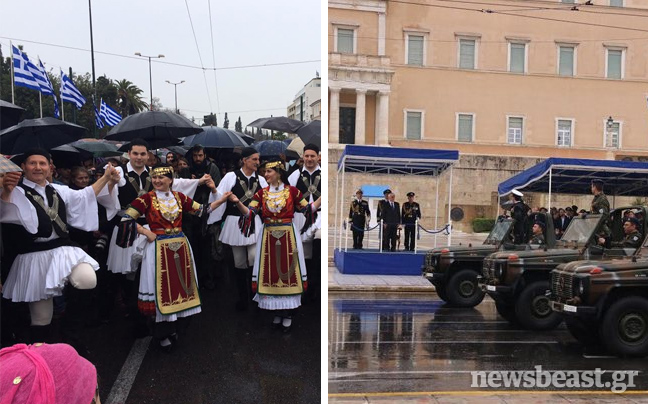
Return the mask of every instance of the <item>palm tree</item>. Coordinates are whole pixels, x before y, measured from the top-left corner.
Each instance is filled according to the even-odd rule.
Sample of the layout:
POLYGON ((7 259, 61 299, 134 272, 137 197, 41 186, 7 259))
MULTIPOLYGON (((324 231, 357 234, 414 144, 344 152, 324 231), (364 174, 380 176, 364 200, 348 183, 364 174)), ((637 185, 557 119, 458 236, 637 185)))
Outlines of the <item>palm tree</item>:
POLYGON ((117 89, 118 107, 122 116, 126 116, 148 109, 148 104, 142 99, 141 95, 143 91, 131 82, 125 79, 116 81, 117 89))

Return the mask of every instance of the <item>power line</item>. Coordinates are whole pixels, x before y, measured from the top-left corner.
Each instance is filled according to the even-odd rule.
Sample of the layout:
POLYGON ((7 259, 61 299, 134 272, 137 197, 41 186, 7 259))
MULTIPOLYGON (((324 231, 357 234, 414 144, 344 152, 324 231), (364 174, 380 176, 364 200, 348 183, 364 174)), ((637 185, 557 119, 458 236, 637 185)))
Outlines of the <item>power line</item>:
MULTIPOLYGON (((213 62, 214 67, 216 65, 215 60, 214 40, 213 29, 211 10, 211 0, 207 0, 208 4, 211 39, 212 56, 213 62)), ((219 99, 218 84, 216 70, 214 70, 214 77, 216 93, 217 103, 217 115, 220 115, 220 104, 219 99)))
MULTIPOLYGON (((152 63, 157 63, 201 70, 231 70, 251 68, 269 67, 300 64, 315 63, 320 63, 322 59, 318 59, 314 60, 294 61, 249 65, 218 67, 203 67, 183 64, 159 60, 152 60, 152 63)), ((36 44, 86 52, 90 52, 90 50, 82 48, 49 43, 3 36, 0 36, 1 38, 13 41, 36 44)), ((95 50, 95 53, 100 54, 142 61, 143 59, 134 56, 100 51, 95 50)))
POLYGON ((208 87, 205 70, 200 51, 198 43, 190 12, 187 0, 185 0, 186 7, 191 27, 195 42, 202 70, 205 83, 205 86, 208 97, 210 109, 213 109, 212 105, 211 98, 208 87))
MULTIPOLYGON (((597 42, 620 41, 648 40, 648 37, 635 37, 633 38, 616 38, 594 39, 574 39, 573 41, 578 43, 583 42, 597 42)), ((374 40, 383 39, 393 41, 403 41, 405 38, 390 38, 388 37, 382 38, 370 36, 356 36, 357 39, 370 39, 374 40)), ((456 43, 457 39, 450 40, 440 39, 426 39, 426 42, 437 43, 456 43)), ((505 40, 503 41, 495 40, 497 41, 491 41, 479 39, 479 44, 505 44, 509 42, 505 40)), ((532 43, 555 43, 557 40, 533 40, 532 43)), ((334 38, 335 36, 333 33, 328 36, 334 38)))
MULTIPOLYGON (((249 110, 229 111, 226 112, 231 113, 241 113, 256 112, 273 111, 277 111, 282 110, 280 111, 285 111, 286 107, 281 107, 279 108, 273 108, 261 109, 249 110)), ((204 111, 198 110, 184 109, 184 108, 181 110, 186 111, 204 113, 211 113, 211 111, 204 111)))

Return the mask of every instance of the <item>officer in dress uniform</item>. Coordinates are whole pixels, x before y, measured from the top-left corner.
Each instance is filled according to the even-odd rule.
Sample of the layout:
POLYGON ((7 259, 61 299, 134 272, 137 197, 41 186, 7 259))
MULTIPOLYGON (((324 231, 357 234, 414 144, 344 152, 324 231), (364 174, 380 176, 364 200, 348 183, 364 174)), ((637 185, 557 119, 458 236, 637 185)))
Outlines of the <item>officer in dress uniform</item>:
POLYGON ((359 188, 356 192, 356 198, 352 201, 349 213, 349 218, 352 224, 353 240, 353 249, 363 249, 364 228, 369 226, 368 225, 371 216, 368 202, 362 199, 363 195, 363 191, 359 188))
POLYGON ((638 248, 641 244, 643 238, 641 234, 638 229, 640 222, 637 218, 631 217, 626 220, 624 224, 624 228, 625 236, 623 240, 616 242, 612 242, 611 245, 612 247, 633 248, 638 248))
POLYGON ((415 192, 412 192, 407 193, 408 201, 403 204, 402 209, 402 220, 405 231, 405 250, 414 251, 415 247, 416 220, 421 218, 421 214, 420 205, 416 202, 414 202, 415 192))
POLYGON ((510 210, 512 219, 515 219, 514 234, 515 244, 524 244, 528 238, 527 236, 528 230, 528 213, 530 209, 528 205, 522 200, 523 194, 519 191, 515 189, 509 195, 509 199, 513 204, 510 210))

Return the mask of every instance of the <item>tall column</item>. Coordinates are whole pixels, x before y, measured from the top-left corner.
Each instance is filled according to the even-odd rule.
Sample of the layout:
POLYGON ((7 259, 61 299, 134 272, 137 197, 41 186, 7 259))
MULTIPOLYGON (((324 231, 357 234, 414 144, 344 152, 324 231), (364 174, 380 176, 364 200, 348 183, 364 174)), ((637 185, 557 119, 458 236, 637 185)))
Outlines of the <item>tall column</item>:
POLYGON ((329 113, 329 137, 328 141, 331 143, 340 143, 339 134, 339 102, 340 88, 329 88, 330 96, 329 100, 330 104, 329 113))
POLYGON ((366 134, 365 136, 366 128, 366 110, 365 106, 366 94, 367 91, 363 89, 356 89, 356 109, 355 114, 355 144, 363 145, 366 144, 366 134))
POLYGON ((385 56, 385 52, 386 30, 386 13, 378 13, 378 56, 385 56))
POLYGON ((379 91, 377 95, 377 120, 376 131, 376 144, 378 145, 385 146, 389 144, 388 135, 389 101, 389 92, 379 91))

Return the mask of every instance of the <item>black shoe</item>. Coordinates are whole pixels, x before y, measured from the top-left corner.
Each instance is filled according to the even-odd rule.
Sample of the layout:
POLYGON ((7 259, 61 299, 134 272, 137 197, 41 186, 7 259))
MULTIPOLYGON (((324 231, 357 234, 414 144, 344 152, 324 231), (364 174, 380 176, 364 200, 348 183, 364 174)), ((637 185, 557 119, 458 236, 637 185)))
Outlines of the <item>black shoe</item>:
POLYGON ((160 341, 159 340, 158 346, 161 351, 165 353, 169 354, 173 351, 174 345, 175 345, 170 337, 168 337, 164 339, 160 341), (163 345, 164 340, 165 341, 169 342, 168 343, 167 345, 163 345))

